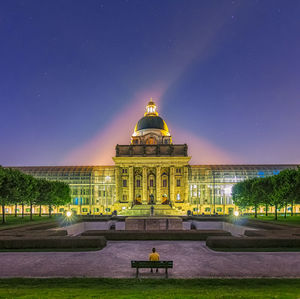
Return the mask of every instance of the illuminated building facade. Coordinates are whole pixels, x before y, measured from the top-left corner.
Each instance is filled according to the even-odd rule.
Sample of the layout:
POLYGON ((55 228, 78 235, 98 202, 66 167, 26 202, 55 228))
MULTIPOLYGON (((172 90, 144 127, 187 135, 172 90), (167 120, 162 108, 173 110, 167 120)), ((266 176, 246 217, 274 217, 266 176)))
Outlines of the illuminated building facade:
MULTIPOLYGON (((166 122, 159 116, 154 103, 151 99, 146 107, 146 113, 136 124, 130 145, 116 145, 116 154, 113 158, 116 166, 66 166, 44 167, 14 167, 36 177, 63 181, 69 184, 71 188, 72 198, 71 204, 66 207, 57 207, 55 212, 60 213, 70 209, 78 214, 86 214, 95 215, 116 213, 120 215, 149 215, 150 208, 153 204, 156 215, 184 215, 188 213, 209 215, 216 214, 222 215, 232 213, 236 208, 232 202, 231 193, 232 186, 236 183, 249 178, 270 176, 278 174, 282 170, 288 168, 297 168, 297 165, 189 165, 188 148, 186 144, 174 144, 166 122)), ((300 213, 300 206, 296 205, 294 209, 294 213, 300 213)), ((14 207, 8 207, 7 213, 14 213, 14 207)), ((43 212, 48 213, 47 207, 43 207, 43 212)), ((38 213, 38 207, 33 211, 38 213)), ((264 207, 259 212, 264 213, 264 207)), ((273 212, 272 207, 268 212, 273 212)), ((246 212, 253 212, 251 209, 246 212)))

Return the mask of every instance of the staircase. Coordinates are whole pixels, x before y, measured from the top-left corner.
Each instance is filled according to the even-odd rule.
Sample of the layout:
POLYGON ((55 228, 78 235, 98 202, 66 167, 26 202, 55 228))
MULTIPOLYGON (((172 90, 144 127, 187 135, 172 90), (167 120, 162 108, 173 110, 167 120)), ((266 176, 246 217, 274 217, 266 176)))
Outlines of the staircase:
MULTIPOLYGON (((126 216, 150 216, 151 214, 151 205, 135 205, 130 209, 122 210, 119 214, 119 215, 126 216)), ((154 215, 152 216, 167 216, 171 215, 176 216, 184 215, 185 214, 181 211, 175 208, 173 208, 169 205, 155 204, 157 205, 153 205, 154 209, 154 215)))

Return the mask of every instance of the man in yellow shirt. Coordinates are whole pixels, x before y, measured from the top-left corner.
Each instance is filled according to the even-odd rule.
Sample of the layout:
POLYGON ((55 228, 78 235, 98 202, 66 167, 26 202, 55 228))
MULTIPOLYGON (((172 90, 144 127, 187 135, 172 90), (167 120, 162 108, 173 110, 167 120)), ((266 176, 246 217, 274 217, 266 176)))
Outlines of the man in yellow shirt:
MULTIPOLYGON (((159 261, 160 257, 158 253, 157 253, 155 248, 153 248, 152 251, 153 252, 149 254, 149 260, 152 261, 159 261)), ((151 267, 151 272, 153 272, 153 270, 151 267)), ((156 272, 158 272, 158 268, 157 267, 156 272)))

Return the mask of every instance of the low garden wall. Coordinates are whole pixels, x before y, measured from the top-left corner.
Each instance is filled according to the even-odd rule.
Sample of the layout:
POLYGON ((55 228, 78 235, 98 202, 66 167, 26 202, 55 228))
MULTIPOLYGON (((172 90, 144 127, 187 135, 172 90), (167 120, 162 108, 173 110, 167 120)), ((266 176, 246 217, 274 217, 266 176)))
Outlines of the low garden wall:
POLYGON ((191 240, 202 241, 206 240, 210 236, 231 236, 230 232, 226 232, 221 230, 208 230, 202 231, 198 230, 194 231, 160 231, 110 231, 92 230, 82 233, 82 236, 104 236, 108 240, 191 240))

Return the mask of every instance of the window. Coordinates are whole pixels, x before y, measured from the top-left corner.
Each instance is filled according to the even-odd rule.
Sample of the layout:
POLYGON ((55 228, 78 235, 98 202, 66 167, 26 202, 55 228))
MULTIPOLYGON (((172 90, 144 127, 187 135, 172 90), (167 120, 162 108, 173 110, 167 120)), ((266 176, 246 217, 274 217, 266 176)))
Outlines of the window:
POLYGON ((205 212, 210 212, 210 208, 205 208, 205 212))
POLYGON ((163 181, 163 187, 167 187, 167 180, 165 178, 163 181))
POLYGON ((63 213, 64 212, 64 208, 60 208, 59 211, 59 212, 63 213))
POLYGON ((83 208, 82 211, 83 212, 88 212, 88 209, 87 208, 83 208))
POLYGON ((121 172, 126 174, 127 173, 127 169, 125 168, 124 168, 121 170, 123 171, 121 172))
POLYGON ((127 180, 123 180, 123 187, 127 187, 127 180))
POLYGON ((127 202, 127 195, 124 195, 122 196, 123 202, 127 202))
POLYGON ((180 179, 177 179, 177 185, 176 183, 177 187, 179 187, 181 186, 181 182, 180 179))
POLYGON ((153 187, 154 183, 153 179, 150 179, 150 187, 153 187))
POLYGON ((168 144, 169 142, 166 138, 164 141, 164 144, 168 144))
POLYGON ((222 208, 218 207, 216 209, 217 212, 222 212, 222 208))
POLYGON ((140 179, 137 179, 136 182, 136 186, 139 187, 140 187, 141 183, 140 185, 141 182, 140 179))
POLYGON ((180 201, 180 194, 178 193, 176 197, 176 200, 179 201, 180 201))
POLYGON ((181 168, 176 168, 176 173, 180 174, 181 172, 181 168))
POLYGON ((94 212, 99 212, 99 208, 94 208, 94 212))

